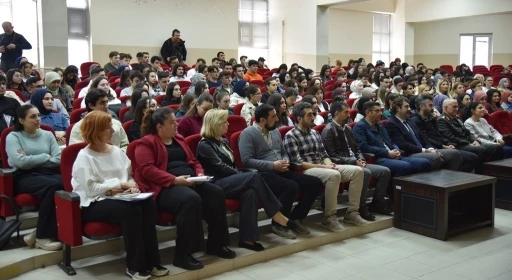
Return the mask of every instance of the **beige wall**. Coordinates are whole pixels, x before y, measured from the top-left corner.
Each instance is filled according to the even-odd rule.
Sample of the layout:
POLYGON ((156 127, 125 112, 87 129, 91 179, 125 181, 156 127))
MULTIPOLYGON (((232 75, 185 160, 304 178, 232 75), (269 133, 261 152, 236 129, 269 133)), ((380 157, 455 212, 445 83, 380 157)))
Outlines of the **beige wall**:
POLYGON ((493 54, 491 57, 491 64, 512 64, 511 57, 512 36, 510 36, 510 25, 512 22, 512 14, 502 14, 500 15, 487 15, 453 19, 430 22, 414 23, 414 61, 426 63, 428 65, 450 64, 455 65, 459 64, 459 42, 460 34, 477 33, 492 33, 493 54))
POLYGON ((238 57, 238 0, 189 0, 185 1, 171 0, 147 1, 147 3, 138 4, 134 1, 120 0, 91 0, 90 12, 91 22, 92 59, 103 64, 108 62, 108 53, 113 50, 121 52, 128 52, 135 58, 136 52, 147 51, 152 55, 160 55, 160 49, 164 41, 170 37, 174 28, 179 29, 188 51, 187 64, 193 64, 199 56, 208 62, 214 57, 218 51, 224 51, 227 57, 238 57))
POLYGON ((350 10, 346 10, 337 8, 329 8, 329 56, 332 66, 335 60, 340 59, 345 66, 350 59, 364 58, 366 62, 371 62, 372 56, 372 44, 373 40, 372 36, 373 28, 373 16, 371 12, 366 12, 350 10))

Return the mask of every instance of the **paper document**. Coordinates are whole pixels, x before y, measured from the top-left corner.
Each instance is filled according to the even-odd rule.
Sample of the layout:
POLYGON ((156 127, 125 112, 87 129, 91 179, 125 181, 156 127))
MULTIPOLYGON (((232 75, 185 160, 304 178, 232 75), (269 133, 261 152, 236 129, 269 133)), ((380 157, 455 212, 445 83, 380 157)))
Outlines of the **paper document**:
POLYGON ((115 196, 103 196, 103 198, 108 199, 116 200, 129 201, 137 201, 144 200, 151 197, 153 194, 153 192, 145 192, 147 193, 130 194, 132 193, 126 194, 122 193, 114 195, 115 196))
POLYGON ((197 177, 191 177, 187 178, 188 181, 195 182, 205 182, 209 181, 214 177, 210 176, 199 176, 197 177))

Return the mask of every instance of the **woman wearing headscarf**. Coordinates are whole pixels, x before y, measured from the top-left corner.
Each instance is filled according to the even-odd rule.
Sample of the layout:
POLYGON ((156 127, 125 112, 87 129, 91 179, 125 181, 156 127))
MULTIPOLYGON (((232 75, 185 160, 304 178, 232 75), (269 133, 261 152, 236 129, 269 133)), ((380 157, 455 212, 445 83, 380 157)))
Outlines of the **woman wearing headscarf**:
POLYGON ((510 80, 507 78, 502 78, 499 82, 498 88, 497 88, 502 94, 507 90, 510 85, 510 80))
POLYGON ((363 119, 365 115, 364 108, 363 104, 371 100, 370 97, 364 96, 359 99, 359 100, 357 108, 358 112, 354 120, 354 122, 358 122, 363 119))
POLYGON ((502 101, 501 106, 504 110, 508 112, 512 112, 512 91, 507 90, 502 93, 501 98, 502 101))
POLYGON ((206 77, 204 74, 200 73, 197 73, 193 75, 190 80, 191 82, 191 84, 186 93, 196 94, 195 93, 195 87, 196 83, 200 81, 205 81, 206 83, 206 77))
POLYGON ((247 101, 247 97, 246 99, 245 91, 249 84, 246 80, 241 80, 237 82, 236 82, 234 86, 233 93, 230 97, 230 103, 229 107, 232 108, 236 105, 239 104, 248 102, 247 101))
POLYGON ((41 124, 49 125, 55 132, 57 140, 60 144, 65 144, 65 139, 66 131, 69 125, 68 121, 61 113, 53 112, 53 107, 54 97, 52 92, 48 89, 39 89, 31 96, 31 104, 35 106, 39 111, 41 120, 41 124))
MULTIPOLYGON (((368 87, 367 87, 362 90, 362 97, 355 101, 352 107, 352 109, 358 109, 359 107, 358 105, 361 98, 367 96, 369 99, 373 101, 377 101, 377 96, 375 90, 372 89, 374 88, 368 87), (373 98, 374 97, 376 98, 373 98)), ((364 117, 364 114, 363 115, 364 117)))
POLYGON ((46 87, 51 94, 52 94, 54 98, 57 98, 61 100, 66 109, 70 110, 72 107, 71 101, 68 94, 67 93, 60 85, 61 85, 61 78, 59 74, 55 72, 48 72, 47 74, 46 72, 45 83, 46 87))
POLYGON ((443 105, 444 100, 449 98, 448 96, 443 94, 439 94, 434 97, 433 103, 434 107, 438 112, 442 113, 443 105))
POLYGON ((485 92, 480 90, 478 92, 477 90, 473 96, 473 102, 479 103, 483 105, 487 102, 487 96, 485 92))

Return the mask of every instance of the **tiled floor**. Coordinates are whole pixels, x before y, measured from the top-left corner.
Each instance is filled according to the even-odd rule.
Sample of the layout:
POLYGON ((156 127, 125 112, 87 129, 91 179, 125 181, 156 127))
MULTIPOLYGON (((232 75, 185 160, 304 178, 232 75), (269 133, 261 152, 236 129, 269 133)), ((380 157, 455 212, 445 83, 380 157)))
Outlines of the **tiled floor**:
MULTIPOLYGON (((341 241, 283 257, 245 267, 209 278, 223 280, 252 280, 256 279, 303 280, 311 279, 332 280, 340 279, 347 280, 399 280, 404 279, 439 280, 462 280, 475 279, 512 280, 512 211, 496 209, 495 227, 482 229, 459 235, 446 242, 436 240, 393 228, 388 229, 341 241)), ((60 280, 65 279, 83 280, 94 279, 128 279, 122 274, 123 269, 122 261, 118 260, 98 265, 71 278, 66 277, 56 266, 35 270, 14 279, 60 280)), ((174 279, 184 279, 179 277, 174 279)))
POLYGON ((475 279, 512 280, 512 212, 496 209, 496 224, 494 228, 486 228, 460 235, 453 238, 446 242, 436 240, 393 228, 388 229, 316 248, 215 276, 207 279, 216 280, 289 279, 334 280, 338 279, 349 280, 389 280, 405 280, 410 279, 433 280, 462 280, 475 279))

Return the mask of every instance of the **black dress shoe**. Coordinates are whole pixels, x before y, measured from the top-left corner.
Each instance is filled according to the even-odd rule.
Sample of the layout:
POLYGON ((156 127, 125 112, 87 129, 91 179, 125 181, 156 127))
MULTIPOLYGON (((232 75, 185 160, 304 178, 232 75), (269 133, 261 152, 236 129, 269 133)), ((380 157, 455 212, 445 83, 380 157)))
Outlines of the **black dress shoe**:
POLYGON ((244 248, 255 251, 259 252, 264 250, 264 248, 260 243, 254 242, 253 246, 245 242, 240 242, 239 245, 239 247, 244 248))
POLYGON ((176 259, 174 260, 173 264, 174 266, 182 268, 186 270, 196 270, 204 268, 204 265, 196 259, 190 255, 182 258, 176 259))
POLYGON ((232 250, 225 246, 224 246, 215 251, 213 250, 206 250, 206 253, 210 255, 215 255, 221 258, 226 259, 232 259, 236 257, 236 252, 232 250))
POLYGON ((360 216, 364 219, 368 221, 375 221, 376 219, 375 215, 374 215, 369 211, 367 207, 360 207, 359 210, 360 216))

